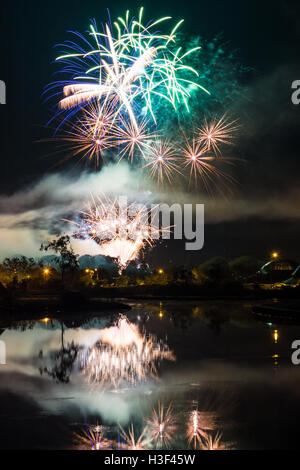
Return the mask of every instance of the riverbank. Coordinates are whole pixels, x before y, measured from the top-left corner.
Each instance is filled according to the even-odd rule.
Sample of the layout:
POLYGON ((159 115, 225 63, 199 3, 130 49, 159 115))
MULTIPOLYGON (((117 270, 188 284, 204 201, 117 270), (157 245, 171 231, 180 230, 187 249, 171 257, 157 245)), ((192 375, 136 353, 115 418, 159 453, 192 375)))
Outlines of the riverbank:
POLYGON ((90 312, 94 312, 106 314, 116 313, 120 313, 124 311, 130 310, 130 306, 122 302, 99 298, 91 298, 79 292, 74 292, 66 291, 60 294, 44 293, 31 293, 14 297, 8 296, 2 299, 0 306, 0 319, 14 321, 18 321, 32 319, 32 320, 47 317, 64 318, 79 315, 90 312))

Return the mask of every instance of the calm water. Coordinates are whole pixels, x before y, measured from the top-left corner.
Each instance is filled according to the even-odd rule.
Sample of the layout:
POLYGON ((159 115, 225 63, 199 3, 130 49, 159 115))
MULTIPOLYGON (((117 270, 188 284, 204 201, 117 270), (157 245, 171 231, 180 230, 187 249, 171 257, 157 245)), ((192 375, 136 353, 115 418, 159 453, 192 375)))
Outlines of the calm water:
POLYGON ((6 345, 6 365, 0 365, 0 431, 2 448, 91 448, 89 441, 83 438, 87 429, 99 430, 101 445, 116 448, 125 448, 125 441, 120 426, 128 433, 132 424, 137 439, 149 421, 144 437, 147 447, 161 446, 167 436, 169 448, 186 449, 190 438, 190 447, 198 445, 196 433, 203 443, 205 437, 222 433, 222 444, 238 449, 281 448, 296 448, 298 444, 298 425, 300 418, 300 367, 293 366, 290 359, 292 341, 300 338, 300 327, 263 324, 252 317, 250 304, 246 302, 211 302, 154 301, 131 304, 132 308, 121 328, 110 329, 118 322, 118 314, 97 318, 96 311, 87 321, 76 317, 63 323, 52 319, 16 324, 2 330, 0 338, 6 345), (165 415, 169 404, 172 421, 166 434, 156 426, 153 411, 162 407, 165 415), (150 436, 154 437, 158 438, 149 442, 150 436))

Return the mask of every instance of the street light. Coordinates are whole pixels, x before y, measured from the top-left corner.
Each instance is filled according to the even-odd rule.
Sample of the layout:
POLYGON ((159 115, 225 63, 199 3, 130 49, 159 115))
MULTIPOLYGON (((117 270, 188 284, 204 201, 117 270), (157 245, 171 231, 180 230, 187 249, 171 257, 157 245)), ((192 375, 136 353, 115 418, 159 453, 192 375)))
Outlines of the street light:
POLYGON ((47 278, 50 272, 50 269, 46 267, 46 268, 43 269, 43 274, 45 282, 47 281, 47 278))
POLYGON ((274 251, 272 254, 272 258, 276 259, 276 257, 277 259, 279 255, 278 252, 274 251))
POLYGON ((159 274, 163 274, 164 272, 162 268, 161 267, 158 271, 159 274))

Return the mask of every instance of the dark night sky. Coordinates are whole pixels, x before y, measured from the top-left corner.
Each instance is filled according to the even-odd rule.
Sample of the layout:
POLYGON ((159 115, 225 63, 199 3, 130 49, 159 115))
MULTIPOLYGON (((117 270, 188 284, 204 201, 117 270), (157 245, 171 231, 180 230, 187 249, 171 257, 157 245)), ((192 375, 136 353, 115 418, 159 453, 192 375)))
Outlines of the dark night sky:
MULTIPOLYGON (((0 79, 7 83, 7 104, 0 107, 1 133, 0 194, 9 194, 39 179, 41 175, 51 171, 51 160, 42 155, 46 154, 37 140, 50 134, 42 128, 48 117, 49 109, 43 102, 41 95, 44 86, 50 81, 53 70, 51 63, 55 56, 53 46, 67 38, 67 30, 86 31, 90 18, 105 18, 107 6, 113 16, 124 13, 127 8, 134 12, 143 4, 147 17, 171 16, 185 19, 185 31, 210 38, 222 31, 231 48, 236 50, 242 63, 254 69, 245 80, 248 90, 244 101, 235 105, 242 108, 244 128, 239 150, 246 162, 238 166, 234 174, 239 181, 236 197, 248 201, 248 205, 263 204, 267 198, 282 201, 289 195, 282 212, 286 211, 286 216, 269 213, 267 221, 256 217, 247 218, 241 215, 237 221, 207 225, 205 248, 200 254, 188 254, 188 259, 202 259, 214 255, 233 256, 250 253, 264 258, 272 248, 279 249, 285 255, 300 261, 299 233, 300 225, 300 213, 294 215, 300 203, 299 180, 300 163, 298 146, 300 107, 291 103, 291 82, 300 78, 299 55, 300 29, 298 23, 300 16, 300 5, 295 5, 291 2, 218 0, 193 2, 188 0, 181 2, 152 0, 140 3, 132 1, 126 2, 85 0, 38 2, 21 0, 17 2, 4 2, 1 7, 1 70, 0 79)), ((177 257, 179 263, 183 261, 187 253, 176 254, 170 242, 166 260, 177 257)), ((155 263, 157 255, 153 252, 155 263)), ((68 170, 67 166, 59 171, 68 170)))

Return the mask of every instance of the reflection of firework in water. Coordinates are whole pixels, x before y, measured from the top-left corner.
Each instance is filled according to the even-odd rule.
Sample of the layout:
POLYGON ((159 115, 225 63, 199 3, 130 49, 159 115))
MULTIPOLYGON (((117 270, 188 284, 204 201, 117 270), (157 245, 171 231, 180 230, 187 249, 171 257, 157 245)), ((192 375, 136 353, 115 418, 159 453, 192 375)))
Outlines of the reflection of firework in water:
POLYGON ((151 440, 155 443, 158 448, 163 446, 167 447, 173 436, 173 434, 176 428, 172 410, 171 406, 170 404, 166 410, 162 404, 158 404, 158 409, 153 409, 151 418, 146 420, 148 429, 151 436, 151 440))
POLYGON ((130 261, 136 259, 141 249, 147 245, 153 246, 154 240, 159 239, 161 233, 167 231, 167 228, 159 228, 154 224, 156 207, 149 208, 144 204, 139 204, 133 203, 128 205, 126 198, 111 200, 107 197, 93 199, 87 210, 80 213, 80 222, 70 221, 79 228, 74 235, 75 238, 90 238, 99 244, 101 254, 117 258, 119 263, 120 271, 125 268, 130 261))
POLYGON ((83 429, 81 434, 75 434, 74 436, 76 441, 85 448, 96 450, 105 450, 109 449, 113 445, 111 441, 103 437, 103 426, 97 425, 95 426, 87 426, 83 429))
POLYGON ((232 445, 221 441, 222 437, 222 433, 218 432, 217 432, 215 436, 213 436, 210 434, 206 436, 204 441, 203 441, 201 446, 202 450, 228 450, 232 449, 232 445))
POLYGON ((203 439, 206 439, 208 435, 207 431, 213 430, 215 428, 214 417, 213 413, 204 412, 200 412, 197 410, 193 410, 189 415, 187 427, 187 436, 189 446, 192 442, 194 447, 196 450, 197 446, 202 446, 203 439))
POLYGON ((125 445, 127 450, 146 450, 150 442, 146 435, 147 427, 144 428, 142 432, 136 440, 136 438, 134 428, 132 424, 131 423, 131 427, 129 429, 127 434, 122 427, 120 427, 121 431, 121 435, 125 441, 125 445))
POLYGON ((147 337, 141 334, 137 326, 129 322, 126 317, 121 317, 117 325, 106 329, 102 330, 100 340, 86 351, 81 353, 80 360, 80 366, 88 378, 90 382, 99 383, 102 385, 112 385, 117 388, 123 381, 133 384, 146 380, 149 376, 153 377, 157 377, 157 365, 163 360, 175 360, 173 353, 164 343, 156 340, 153 336, 147 337))

